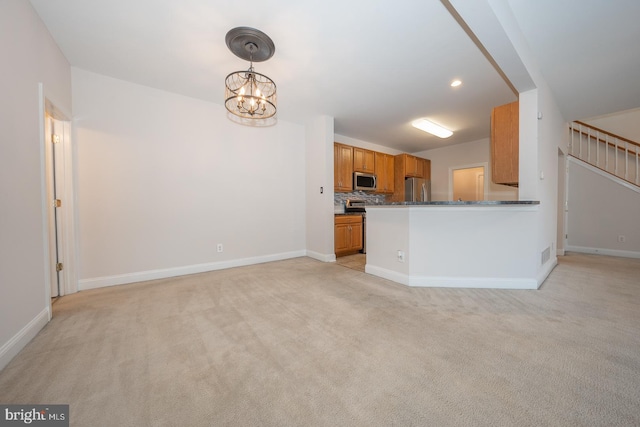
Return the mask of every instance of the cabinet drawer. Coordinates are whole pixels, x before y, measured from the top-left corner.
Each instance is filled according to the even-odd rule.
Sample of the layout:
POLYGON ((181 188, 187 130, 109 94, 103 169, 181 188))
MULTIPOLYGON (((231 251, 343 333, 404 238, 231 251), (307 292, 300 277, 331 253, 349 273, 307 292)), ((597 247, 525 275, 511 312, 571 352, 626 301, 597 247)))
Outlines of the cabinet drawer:
POLYGON ((358 215, 338 215, 340 216, 335 216, 335 224, 357 224, 362 223, 362 216, 358 215))

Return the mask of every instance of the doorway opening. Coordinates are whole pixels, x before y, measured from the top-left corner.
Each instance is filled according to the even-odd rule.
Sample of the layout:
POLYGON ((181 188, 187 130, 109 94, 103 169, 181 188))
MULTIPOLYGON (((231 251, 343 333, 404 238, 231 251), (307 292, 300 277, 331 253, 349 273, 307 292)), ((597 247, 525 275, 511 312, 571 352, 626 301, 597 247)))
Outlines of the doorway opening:
POLYGON ((449 196, 450 200, 459 201, 479 201, 486 200, 488 183, 485 179, 487 166, 486 164, 474 164, 450 168, 450 174, 449 196))
MULTIPOLYGON (((45 95, 41 84, 41 126, 43 162, 44 190, 43 214, 47 217, 47 238, 48 242, 45 261, 49 267, 46 288, 47 297, 52 303, 57 298, 77 291, 75 252, 75 215, 73 175, 73 153, 71 141, 71 122, 68 115, 55 106, 45 95)), ((50 306, 49 317, 53 316, 50 306)))
POLYGON ((54 302, 57 297, 64 295, 64 226, 62 213, 64 194, 64 143, 68 126, 65 126, 65 122, 54 118, 51 110, 46 110, 45 115, 45 152, 46 160, 45 164, 48 207, 48 223, 51 282, 51 297, 54 302))

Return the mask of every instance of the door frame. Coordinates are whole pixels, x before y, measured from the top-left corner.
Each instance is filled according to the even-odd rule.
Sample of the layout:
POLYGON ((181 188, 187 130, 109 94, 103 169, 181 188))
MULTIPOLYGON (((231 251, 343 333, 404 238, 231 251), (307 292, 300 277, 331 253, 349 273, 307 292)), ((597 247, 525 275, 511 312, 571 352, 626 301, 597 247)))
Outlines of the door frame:
POLYGON ((51 140, 46 131, 48 127, 46 121, 49 116, 61 122, 64 128, 65 137, 59 143, 63 145, 62 152, 62 158, 59 162, 63 169, 61 174, 64 178, 60 186, 64 209, 59 212, 62 227, 61 236, 62 242, 61 246, 65 272, 60 288, 60 296, 77 292, 78 288, 77 271, 77 225, 76 186, 76 179, 74 145, 72 139, 72 123, 70 114, 57 106, 46 93, 44 86, 41 82, 39 86, 40 120, 40 152, 42 209, 44 248, 45 276, 45 287, 47 304, 49 308, 49 321, 52 315, 51 304, 52 264, 52 251, 56 249, 56 242, 51 237, 51 230, 52 200, 49 200, 49 189, 50 181, 47 176, 49 168, 47 164, 49 160, 46 145, 51 140))
POLYGON ((483 200, 488 200, 489 184, 490 179, 487 179, 488 167, 488 162, 481 162, 477 163, 455 166, 450 166, 448 176, 448 199, 453 201, 453 174, 454 170, 467 169, 473 168, 482 167, 484 171, 483 200))
POLYGON ((567 245, 568 202, 569 169, 568 158, 565 152, 559 147, 558 150, 558 192, 557 196, 558 202, 557 211, 557 222, 556 255, 564 256, 567 245))

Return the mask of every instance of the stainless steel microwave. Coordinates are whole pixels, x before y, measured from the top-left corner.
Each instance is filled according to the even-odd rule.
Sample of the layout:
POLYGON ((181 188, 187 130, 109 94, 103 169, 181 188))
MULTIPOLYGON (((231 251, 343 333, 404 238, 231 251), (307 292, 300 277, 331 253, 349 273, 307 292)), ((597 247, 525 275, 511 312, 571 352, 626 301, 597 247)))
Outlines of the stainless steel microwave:
POLYGON ((376 190, 376 175, 367 173, 358 172, 354 172, 354 178, 353 180, 354 190, 368 191, 372 191, 376 190))

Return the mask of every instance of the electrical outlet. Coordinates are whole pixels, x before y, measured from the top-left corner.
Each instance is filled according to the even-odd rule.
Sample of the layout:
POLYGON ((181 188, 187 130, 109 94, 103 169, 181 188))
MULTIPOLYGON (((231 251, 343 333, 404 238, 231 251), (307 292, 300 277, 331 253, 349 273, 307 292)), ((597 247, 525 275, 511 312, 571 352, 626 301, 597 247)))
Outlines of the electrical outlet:
POLYGON ((405 262, 405 255, 404 251, 398 250, 397 253, 397 257, 399 262, 405 262))
POLYGON ((219 253, 223 252, 223 245, 222 243, 218 243, 217 246, 217 252, 219 253))
POLYGON ((623 235, 619 235, 618 238, 618 242, 623 243, 627 242, 626 241, 626 237, 623 235))

